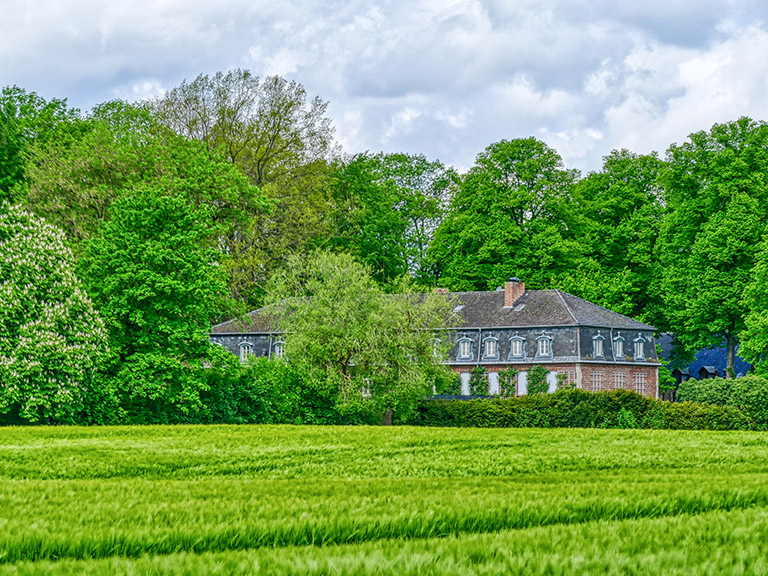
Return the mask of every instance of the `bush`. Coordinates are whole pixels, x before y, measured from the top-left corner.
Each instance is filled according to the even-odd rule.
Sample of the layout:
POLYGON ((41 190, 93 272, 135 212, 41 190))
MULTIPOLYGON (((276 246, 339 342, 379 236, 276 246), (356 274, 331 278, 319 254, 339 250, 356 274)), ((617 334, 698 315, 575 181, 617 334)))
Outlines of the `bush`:
POLYGON ((738 409, 750 419, 754 428, 760 430, 768 430, 768 379, 756 376, 746 376, 738 379, 723 379, 689 380, 680 384, 677 395, 678 400, 682 401, 699 402, 715 405, 732 407, 738 409))
POLYGON ((426 400, 421 402, 415 414, 407 423, 415 425, 451 427, 532 427, 559 428, 563 427, 600 428, 690 429, 703 430, 746 430, 755 428, 755 423, 748 414, 732 406, 721 406, 703 403, 670 403, 643 396, 633 391, 621 390, 595 393, 577 389, 569 389, 550 394, 537 394, 508 399, 444 400, 426 400))

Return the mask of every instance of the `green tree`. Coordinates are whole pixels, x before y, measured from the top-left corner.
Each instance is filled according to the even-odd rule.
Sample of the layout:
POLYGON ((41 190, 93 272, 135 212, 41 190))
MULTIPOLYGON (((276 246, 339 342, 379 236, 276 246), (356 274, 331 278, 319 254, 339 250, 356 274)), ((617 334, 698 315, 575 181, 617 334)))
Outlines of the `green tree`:
POLYGON ((567 291, 621 313, 653 323, 663 324, 657 240, 664 212, 664 196, 657 180, 663 162, 654 154, 642 156, 623 150, 615 150, 605 157, 602 170, 590 174, 576 183, 572 189, 570 231, 582 245, 583 257, 574 260, 572 269, 564 272, 559 281, 559 287, 567 291))
POLYGON ((305 382, 334 397, 340 410, 347 414, 369 414, 389 422, 406 418, 415 408, 417 401, 432 393, 432 387, 439 376, 444 377, 447 367, 443 364, 444 348, 434 337, 434 332, 446 327, 453 307, 447 297, 412 293, 410 284, 400 284, 400 294, 385 295, 370 276, 368 269, 348 255, 319 252, 308 258, 291 258, 286 268, 275 276, 270 285, 270 298, 280 305, 281 325, 285 332, 286 356, 302 375, 305 382))
POLYGON ((111 207, 111 217, 101 227, 98 235, 89 241, 81 263, 88 288, 105 320, 116 359, 111 371, 128 417, 137 422, 167 422, 193 419, 204 407, 200 396, 207 391, 206 366, 218 366, 232 360, 231 355, 210 342, 207 334, 212 319, 227 309, 229 301, 224 271, 219 262, 218 235, 208 207, 196 207, 183 198, 167 196, 156 190, 145 189, 116 200, 111 207))
POLYGON ((669 212, 661 228, 660 249, 664 273, 662 283, 669 323, 683 343, 690 349, 727 345, 727 371, 733 373, 735 349, 745 328, 746 311, 743 302, 746 289, 753 280, 752 273, 768 219, 768 125, 741 117, 738 121, 714 125, 710 131, 691 134, 688 142, 670 147, 661 179, 665 186, 669 212))
POLYGON ((23 196, 23 192, 17 188, 25 183, 25 166, 30 147, 35 143, 46 142, 52 138, 60 127, 75 122, 78 112, 67 108, 65 100, 54 99, 50 101, 45 100, 33 92, 29 93, 16 86, 5 86, 0 93, 0 201, 16 196, 23 196))
POLYGON ((439 285, 456 290, 476 290, 493 289, 511 276, 520 276, 532 288, 547 288, 562 271, 570 269, 574 260, 580 253, 580 245, 568 232, 568 208, 570 187, 577 174, 564 168, 562 160, 554 150, 534 138, 498 141, 477 156, 475 164, 464 177, 452 201, 447 215, 436 231, 429 255, 439 285))
POLYGON ((763 240, 753 268, 750 275, 752 280, 745 286, 743 304, 747 312, 745 319, 745 329, 740 336, 741 344, 739 351, 740 355, 754 365, 757 372, 763 375, 768 374, 768 281, 768 233, 766 233, 763 240))
POLYGON ((33 209, 63 228, 75 246, 93 236, 101 223, 107 220, 111 203, 137 189, 148 187, 210 208, 216 222, 231 224, 223 232, 232 244, 237 230, 246 226, 255 215, 267 208, 263 195, 254 187, 234 167, 215 152, 209 152, 203 143, 190 141, 159 126, 146 109, 120 101, 112 101, 98 106, 83 120, 79 138, 53 139, 33 148, 27 168, 30 185, 28 203, 33 209))
POLYGON ((332 207, 328 193, 331 165, 337 153, 333 138, 334 130, 327 112, 328 103, 317 97, 309 100, 303 85, 277 76, 259 77, 246 70, 237 69, 226 73, 219 72, 212 76, 201 75, 191 82, 184 82, 150 105, 161 122, 184 137, 202 142, 212 151, 220 152, 269 197, 275 204, 275 210, 259 213, 234 238, 229 247, 231 284, 237 297, 258 304, 263 294, 263 284, 275 269, 281 267, 290 254, 308 252, 321 244, 330 235, 332 207))
POLYGON ((338 235, 333 244, 347 249, 360 261, 370 267, 376 280, 383 284, 407 273, 422 279, 425 275, 426 253, 435 229, 442 219, 448 195, 457 179, 456 174, 438 161, 430 162, 422 155, 362 153, 354 156, 338 168, 332 186, 335 208, 334 232, 338 235))
POLYGON ((87 421, 88 403, 99 403, 93 377, 107 354, 107 337, 104 325, 75 274, 72 254, 65 245, 62 232, 18 206, 0 202, 0 338, 0 414, 13 413, 30 422, 61 423, 87 421))

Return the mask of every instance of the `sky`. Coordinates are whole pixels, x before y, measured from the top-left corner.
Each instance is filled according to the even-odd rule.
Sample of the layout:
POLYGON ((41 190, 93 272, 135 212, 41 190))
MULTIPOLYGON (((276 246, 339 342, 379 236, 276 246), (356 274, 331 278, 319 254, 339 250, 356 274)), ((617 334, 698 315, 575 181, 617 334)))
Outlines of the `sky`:
POLYGON ((485 147, 500 140, 536 136, 558 151, 567 166, 587 173, 601 168, 603 157, 614 149, 626 148, 637 153, 664 152, 672 142, 682 143, 690 133, 745 116, 768 121, 768 3, 763 0, 423 0, 370 2, 361 0, 313 2, 302 0, 3 0, 0 6, 0 86, 16 85, 47 98, 66 98, 70 106, 86 111, 96 104, 116 98, 135 100, 153 97, 199 75, 245 67, 260 76, 277 74, 303 84, 309 95, 328 101, 337 141, 346 153, 385 151, 423 154, 465 172, 485 147))

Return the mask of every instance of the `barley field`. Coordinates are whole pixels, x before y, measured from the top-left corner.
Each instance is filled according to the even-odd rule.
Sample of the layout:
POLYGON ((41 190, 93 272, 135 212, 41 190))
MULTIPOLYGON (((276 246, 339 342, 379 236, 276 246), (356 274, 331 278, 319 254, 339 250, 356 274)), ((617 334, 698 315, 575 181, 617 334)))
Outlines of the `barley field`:
POLYGON ((768 574, 768 435, 763 433, 561 429, 448 429, 397 427, 179 426, 174 427, 52 428, 0 428, 0 574, 398 574, 768 574))

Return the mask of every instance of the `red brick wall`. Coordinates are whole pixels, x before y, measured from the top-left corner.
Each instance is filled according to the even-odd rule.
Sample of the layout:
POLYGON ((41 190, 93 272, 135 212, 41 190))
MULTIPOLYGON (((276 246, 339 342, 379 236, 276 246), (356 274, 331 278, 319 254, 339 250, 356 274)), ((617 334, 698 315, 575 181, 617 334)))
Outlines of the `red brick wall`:
MULTIPOLYGON (((651 397, 658 397, 658 368, 653 366, 618 365, 613 364, 581 364, 581 388, 588 391, 599 390, 611 390, 620 389, 635 390, 651 397), (596 373, 602 373, 600 378, 592 378, 596 373), (619 374, 618 379, 615 374, 619 374)), ((574 363, 559 363, 557 364, 542 364, 547 370, 562 373, 572 372, 574 379, 578 379, 578 366, 574 363)), ((529 370, 533 365, 482 365, 490 372, 498 372, 513 367, 521 371, 529 370)), ((458 373, 471 371, 475 365, 451 366, 458 373)))

